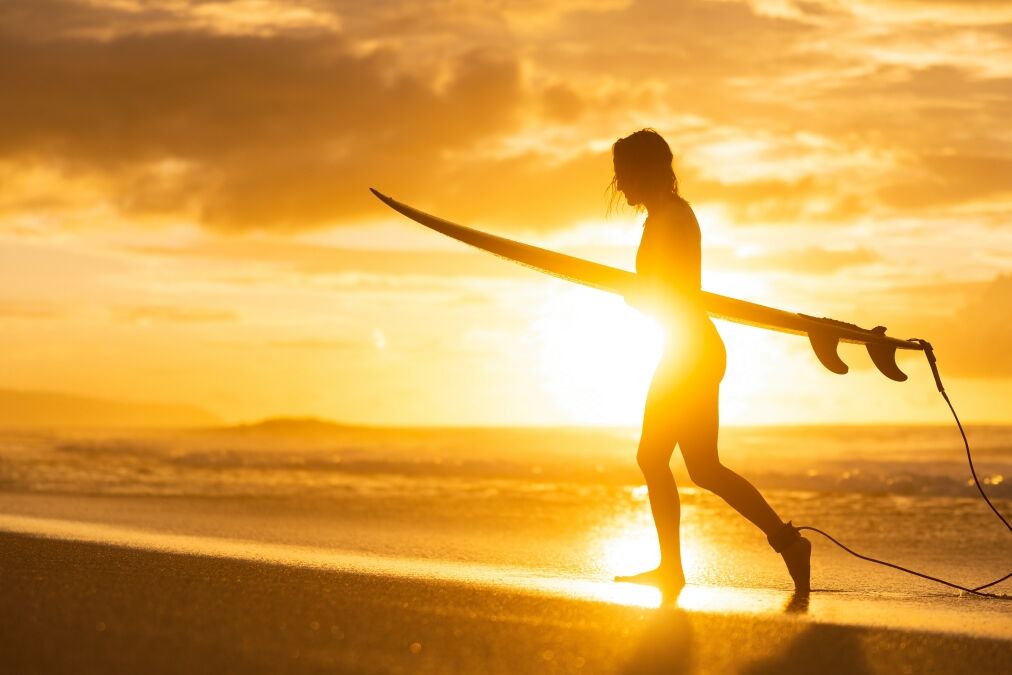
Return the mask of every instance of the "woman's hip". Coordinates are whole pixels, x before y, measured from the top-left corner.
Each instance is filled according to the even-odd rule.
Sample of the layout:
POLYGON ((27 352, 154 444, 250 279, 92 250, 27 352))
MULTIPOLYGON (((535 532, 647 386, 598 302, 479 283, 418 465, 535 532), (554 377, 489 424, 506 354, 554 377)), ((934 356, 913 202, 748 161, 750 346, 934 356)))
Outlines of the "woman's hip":
POLYGON ((716 331, 711 334, 698 334, 689 339, 678 343, 670 342, 666 345, 657 366, 654 377, 654 381, 665 381, 673 384, 684 383, 688 385, 699 382, 715 381, 719 383, 726 371, 726 348, 716 331))

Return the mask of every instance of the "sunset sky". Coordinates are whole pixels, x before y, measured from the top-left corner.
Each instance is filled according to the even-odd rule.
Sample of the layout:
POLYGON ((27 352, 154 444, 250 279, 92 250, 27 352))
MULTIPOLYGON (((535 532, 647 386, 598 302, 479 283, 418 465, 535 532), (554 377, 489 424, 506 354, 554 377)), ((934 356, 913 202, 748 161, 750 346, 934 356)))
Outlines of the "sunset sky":
MULTIPOLYGON (((650 323, 617 298, 532 273, 431 233, 388 210, 368 193, 369 186, 452 220, 631 269, 644 216, 609 204, 610 143, 642 127, 655 127, 671 144, 681 188, 702 223, 706 290, 931 340, 956 407, 967 420, 1012 423, 1012 4, 1003 1, 885 0, 521 0, 368 0, 4 0, 0 13, 0 388, 65 392, 120 400, 193 403, 232 423, 283 414, 379 424, 637 424, 657 347, 650 323)), ((908 383, 889 382, 853 345, 840 349, 853 371, 842 378, 821 368, 804 339, 718 323, 730 351, 721 404, 725 423, 949 422, 921 354, 900 356, 908 383)))

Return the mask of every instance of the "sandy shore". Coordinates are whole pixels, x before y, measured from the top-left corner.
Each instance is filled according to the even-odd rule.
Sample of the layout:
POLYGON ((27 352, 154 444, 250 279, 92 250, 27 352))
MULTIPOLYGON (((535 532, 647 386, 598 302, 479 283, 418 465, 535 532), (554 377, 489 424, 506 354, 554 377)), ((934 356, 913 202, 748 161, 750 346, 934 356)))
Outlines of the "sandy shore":
POLYGON ((1012 669, 1012 641, 944 633, 813 623, 800 614, 743 615, 672 608, 648 609, 483 586, 314 569, 209 556, 186 555, 0 533, 0 582, 3 588, 3 610, 0 614, 0 660, 6 673, 278 673, 282 672, 421 673, 727 673, 999 673, 1012 669))

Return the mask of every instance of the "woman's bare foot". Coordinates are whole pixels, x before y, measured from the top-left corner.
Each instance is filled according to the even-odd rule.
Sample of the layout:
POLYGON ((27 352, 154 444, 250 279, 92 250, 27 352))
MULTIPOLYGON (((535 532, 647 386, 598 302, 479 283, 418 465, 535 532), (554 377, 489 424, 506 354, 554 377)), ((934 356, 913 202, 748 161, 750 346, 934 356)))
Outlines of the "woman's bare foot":
POLYGON ((660 567, 638 574, 626 576, 616 576, 614 581, 654 586, 667 593, 680 590, 685 586, 685 580, 683 572, 679 569, 660 567))
POLYGON ((811 544, 809 540, 799 536, 790 546, 781 552, 795 585, 795 592, 806 594, 810 592, 810 570, 811 544))

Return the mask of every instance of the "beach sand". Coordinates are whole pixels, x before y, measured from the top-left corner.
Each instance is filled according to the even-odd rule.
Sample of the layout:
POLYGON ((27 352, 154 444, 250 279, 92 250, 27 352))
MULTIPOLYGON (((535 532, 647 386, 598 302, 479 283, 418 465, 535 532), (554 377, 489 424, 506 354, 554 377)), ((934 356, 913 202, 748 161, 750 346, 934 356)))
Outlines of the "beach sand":
MULTIPOLYGON (((899 629, 848 621, 846 611, 837 611, 837 621, 814 620, 803 612, 783 611, 791 597, 779 595, 780 609, 746 613, 667 606, 649 608, 593 600, 492 581, 472 583, 385 571, 376 574, 285 562, 269 557, 193 554, 5 532, 0 535, 0 581, 3 587, 3 610, 0 614, 0 662, 5 673, 651 673, 999 673, 1012 670, 1012 642, 999 637, 950 631, 899 629)), ((884 599, 876 604, 887 625, 889 612, 903 613, 884 599)))
MULTIPOLYGON (((1012 673, 1012 604, 975 597, 854 558, 813 534, 813 594, 807 605, 792 603, 790 578, 760 532, 718 498, 684 483, 682 490, 682 549, 689 585, 674 604, 662 604, 658 592, 610 580, 657 563, 658 549, 647 498, 635 465, 635 433, 605 430, 334 430, 304 437, 237 431, 181 435, 0 433, 0 675, 63 673, 817 673, 1012 673)), ((864 553, 975 586, 1008 572, 1012 540, 972 490, 948 429, 735 430, 726 434, 729 456, 756 473, 771 504, 796 522, 815 524, 864 553)), ((975 430, 981 473, 1000 510, 1009 513, 1010 428, 975 430)))

